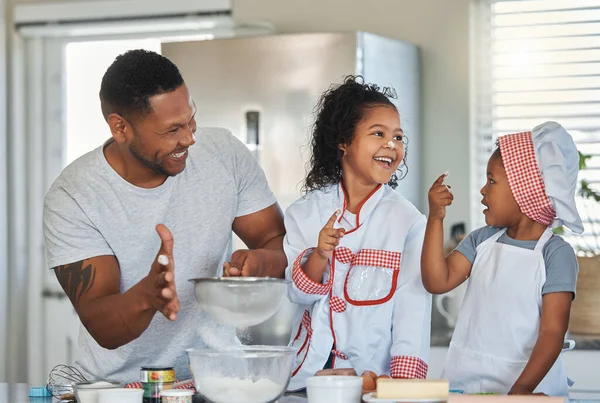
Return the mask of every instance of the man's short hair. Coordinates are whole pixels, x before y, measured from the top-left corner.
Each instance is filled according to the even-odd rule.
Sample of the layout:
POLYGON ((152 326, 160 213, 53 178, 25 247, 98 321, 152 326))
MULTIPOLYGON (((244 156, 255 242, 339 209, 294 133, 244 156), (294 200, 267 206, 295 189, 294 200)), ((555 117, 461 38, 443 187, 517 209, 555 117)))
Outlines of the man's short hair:
POLYGON ((117 57, 104 74, 101 85, 100 94, 102 112, 106 121, 111 113, 116 113, 127 119, 135 119, 147 115, 151 109, 150 97, 157 95, 172 92, 183 84, 184 80, 175 64, 165 57, 152 51, 138 49, 129 51, 117 57))

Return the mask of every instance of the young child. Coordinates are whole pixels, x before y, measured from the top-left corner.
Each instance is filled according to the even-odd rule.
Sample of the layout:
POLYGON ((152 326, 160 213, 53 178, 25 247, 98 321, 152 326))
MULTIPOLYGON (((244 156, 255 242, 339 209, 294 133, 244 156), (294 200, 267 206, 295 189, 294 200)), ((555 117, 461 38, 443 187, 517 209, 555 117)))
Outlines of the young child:
POLYGON ((443 253, 443 222, 446 207, 452 203, 453 197, 450 188, 443 184, 446 174, 439 177, 429 191, 429 214, 421 262, 423 282, 427 290, 435 294, 442 294, 469 280, 448 354, 443 377, 449 379, 451 388, 471 393, 485 392, 518 394, 541 393, 558 396, 568 396, 567 376, 560 355, 568 325, 571 303, 574 298, 578 266, 573 249, 560 237, 553 235, 551 228, 562 225, 579 234, 584 230, 575 205, 575 196, 579 159, 578 152, 570 135, 556 122, 547 122, 528 132, 501 136, 498 141, 499 147, 490 157, 487 168, 487 183, 481 190, 486 226, 469 234, 445 260, 443 253))
POLYGON ((353 368, 358 374, 368 371, 397 378, 425 378, 429 351, 431 296, 422 285, 419 261, 426 221, 424 216, 406 199, 393 190, 397 184, 396 171, 405 168, 405 142, 398 111, 388 97, 392 90, 362 83, 357 77, 347 77, 343 84, 325 91, 319 103, 312 139, 312 156, 305 184, 306 195, 290 206, 286 213, 285 222, 287 232, 284 247, 289 263, 285 278, 292 280, 289 292, 290 301, 301 305, 303 313, 298 319, 298 330, 292 336, 292 345, 298 348, 296 364, 289 390, 304 389, 306 378, 325 368, 353 368))

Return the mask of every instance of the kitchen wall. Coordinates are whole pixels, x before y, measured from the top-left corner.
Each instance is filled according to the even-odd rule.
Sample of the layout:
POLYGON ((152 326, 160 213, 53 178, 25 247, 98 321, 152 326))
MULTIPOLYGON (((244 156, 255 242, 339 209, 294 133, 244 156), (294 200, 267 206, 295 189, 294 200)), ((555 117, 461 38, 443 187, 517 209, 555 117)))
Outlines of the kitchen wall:
POLYGON ((469 63, 469 9, 471 0, 290 0, 283 1, 269 0, 233 0, 233 12, 235 20, 261 19, 273 23, 277 32, 285 33, 298 32, 339 31, 361 30, 408 41, 420 46, 422 59, 422 162, 420 167, 408 167, 412 169, 421 169, 423 181, 422 187, 424 206, 419 206, 426 208, 426 193, 431 183, 445 171, 451 172, 448 181, 452 186, 456 203, 448 210, 447 224, 469 220, 469 63))
MULTIPOLYGON (((451 223, 469 220, 469 101, 469 11, 471 0, 285 0, 233 0, 233 13, 236 20, 260 19, 273 23, 278 33, 362 30, 407 41, 420 46, 422 53, 422 120, 422 162, 420 167, 409 167, 421 170, 423 181, 422 190, 424 205, 419 207, 426 208, 426 192, 435 178, 445 171, 449 171, 451 175, 448 181, 452 186, 456 199, 447 216, 448 230, 451 223)), ((4 0, 10 4, 28 2, 43 2, 39 0, 4 0)), ((87 0, 67 0, 77 2, 87 0)))

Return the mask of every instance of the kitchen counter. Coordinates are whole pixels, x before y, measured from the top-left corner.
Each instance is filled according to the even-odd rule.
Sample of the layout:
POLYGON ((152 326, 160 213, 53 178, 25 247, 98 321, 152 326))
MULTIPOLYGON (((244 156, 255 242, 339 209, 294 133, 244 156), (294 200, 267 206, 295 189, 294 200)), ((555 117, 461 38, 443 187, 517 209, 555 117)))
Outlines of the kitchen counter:
MULTIPOLYGON (((29 385, 23 384, 14 384, 10 385, 6 383, 0 383, 0 403, 61 403, 61 401, 50 397, 36 398, 31 398, 28 396, 29 392, 29 385)), ((304 398, 293 396, 285 396, 278 400, 278 403, 306 403, 306 399, 304 398)), ((198 396, 194 396, 194 403, 201 403, 204 401, 198 396)))
POLYGON ((600 335, 584 335, 568 334, 566 338, 573 339, 576 343, 575 349, 582 350, 600 350, 600 335))
MULTIPOLYGON (((0 403, 60 403, 60 401, 49 397, 47 398, 28 398, 29 387, 25 384, 21 384, 9 385, 5 383, 0 383, 0 403)), ((293 396, 285 396, 278 400, 278 403, 307 403, 306 399, 304 398, 293 396)), ((570 403, 600 403, 600 400, 571 399, 570 403)), ((193 402, 201 402, 195 398, 193 402)))

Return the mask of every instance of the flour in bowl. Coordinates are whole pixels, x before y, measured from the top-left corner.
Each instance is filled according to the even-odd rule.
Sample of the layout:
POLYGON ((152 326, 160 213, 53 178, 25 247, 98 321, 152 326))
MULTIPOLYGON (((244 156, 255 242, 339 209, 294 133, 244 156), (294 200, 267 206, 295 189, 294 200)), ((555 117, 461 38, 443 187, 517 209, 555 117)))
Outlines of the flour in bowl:
POLYGON ((225 377, 200 377, 195 379, 195 384, 201 394, 207 399, 215 403, 265 403, 273 401, 278 398, 284 390, 285 385, 279 384, 267 378, 262 378, 254 382, 249 379, 245 379, 225 377))

